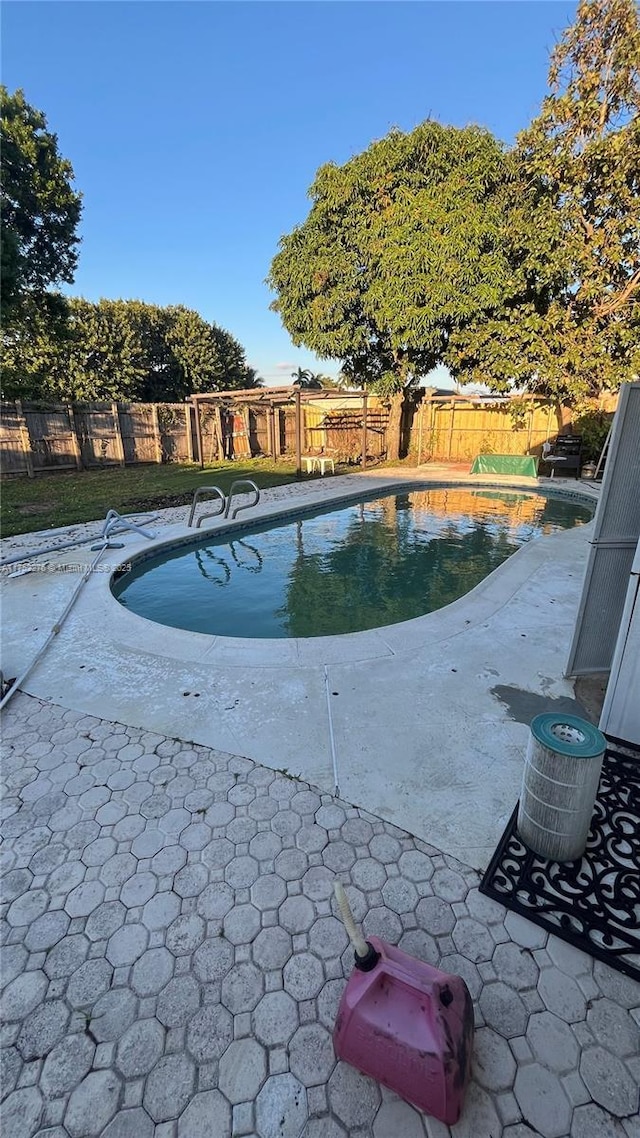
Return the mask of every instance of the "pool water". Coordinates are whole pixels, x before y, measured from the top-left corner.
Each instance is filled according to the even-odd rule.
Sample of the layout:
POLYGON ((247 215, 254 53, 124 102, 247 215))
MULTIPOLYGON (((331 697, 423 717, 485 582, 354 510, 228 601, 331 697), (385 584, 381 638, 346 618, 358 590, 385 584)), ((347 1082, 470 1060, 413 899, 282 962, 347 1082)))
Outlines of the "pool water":
POLYGON ((354 632, 408 620, 438 609, 466 594, 528 540, 590 521, 594 510, 583 502, 531 493, 514 493, 454 487, 403 491, 353 504, 329 507, 295 519, 260 525, 234 539, 205 537, 196 545, 191 544, 140 561, 112 585, 115 597, 132 612, 165 625, 214 635, 263 638, 311 637, 354 632))

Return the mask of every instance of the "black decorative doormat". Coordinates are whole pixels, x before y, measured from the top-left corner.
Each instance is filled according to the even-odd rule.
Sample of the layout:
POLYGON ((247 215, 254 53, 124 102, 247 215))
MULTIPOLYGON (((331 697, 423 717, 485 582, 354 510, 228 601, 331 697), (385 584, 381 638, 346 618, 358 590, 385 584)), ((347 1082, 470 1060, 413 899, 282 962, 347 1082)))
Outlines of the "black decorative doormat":
POLYGON ((480 891, 562 939, 633 978, 640 980, 640 750, 616 739, 608 738, 593 819, 584 856, 571 862, 557 863, 542 858, 526 848, 518 836, 516 825, 518 806, 514 811, 480 886, 480 891))

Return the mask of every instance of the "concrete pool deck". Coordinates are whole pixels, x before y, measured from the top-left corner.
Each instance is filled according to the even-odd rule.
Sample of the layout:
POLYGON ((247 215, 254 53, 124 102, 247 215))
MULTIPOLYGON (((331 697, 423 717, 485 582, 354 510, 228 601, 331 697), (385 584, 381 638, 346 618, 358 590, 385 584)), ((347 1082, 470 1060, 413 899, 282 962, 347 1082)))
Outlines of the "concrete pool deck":
MULTIPOLYGON (((464 598, 424 617, 368 632, 306 640, 266 641, 206 636, 157 625, 122 608, 109 591, 109 570, 151 544, 136 536, 124 537, 125 549, 107 553, 89 579, 59 635, 23 687, 26 692, 74 710, 223 750, 301 777, 328 792, 336 788, 326 699, 331 702, 339 791, 345 799, 403 827, 468 864, 482 869, 489 859, 518 796, 527 731, 500 696, 522 692, 532 715, 552 701, 573 698, 573 685, 563 678, 591 525, 528 543, 464 598)), ((46 558, 48 569, 4 581, 2 671, 17 676, 37 651, 93 555, 85 546, 46 558)), ((235 527, 246 529, 255 521, 360 493, 423 479, 429 485, 455 480, 442 467, 317 480, 264 493, 259 508, 239 517, 235 527)), ((162 528, 152 523, 162 544, 195 535, 174 514, 186 520, 187 509, 164 512, 162 528)), ((217 519, 198 533, 212 533, 227 526, 217 519)), ((592 495, 595 491, 569 482, 564 488, 592 495)), ((458 478, 465 485, 487 485, 487 479, 458 478)))
MULTIPOLYGON (((151 544, 133 535, 124 538, 126 549, 109 551, 84 587, 63 628, 24 685, 26 693, 71 710, 225 751, 301 778, 329 793, 336 787, 327 704, 330 700, 340 797, 403 828, 474 868, 485 868, 518 796, 530 717, 539 710, 573 698, 573 685, 562 677, 578 601, 591 525, 532 541, 464 597, 438 612, 398 625, 340 637, 274 641, 211 637, 158 626, 123 609, 109 591, 110 570, 151 544)), ((3 580, 3 675, 19 675, 40 647, 93 555, 86 546, 46 557, 49 570, 3 580)), ((239 517, 236 527, 244 529, 264 518, 406 483, 484 485, 538 489, 530 480, 489 480, 434 466, 316 480, 265 492, 258 508, 239 517)), ((152 526, 164 544, 194 534, 185 525, 188 508, 165 511, 152 526)), ((4 557, 53 541, 50 532, 5 541, 4 557)), ((558 479, 543 488, 595 497, 597 488, 558 479)), ((214 534, 223 524, 216 520, 197 532, 214 534)))
MULTIPOLYGON (((73 709, 101 686, 105 700, 121 698, 109 690, 97 616, 79 606, 55 644, 54 666, 34 672, 30 684, 60 693, 60 702, 19 692, 2 713, 0 972, 0 1120, 8 1138, 531 1138, 638 1138, 640 985, 478 893, 478 872, 399 826, 270 767, 196 742, 184 709, 215 705, 210 687, 170 704, 183 716, 168 735, 73 709), (417 957, 464 976, 473 1000, 476 1026, 472 1078, 461 1120, 452 1128, 422 1114, 336 1058, 330 1041, 338 1005, 353 959, 331 895, 335 878, 342 881, 366 935, 379 935, 417 957), (61 638, 87 637, 83 652, 61 638)), ((5 676, 29 663, 77 582, 79 573, 34 573, 5 582, 4 636, 25 638, 5 650, 5 676)), ((489 671, 483 703, 507 730, 508 708, 525 719, 553 680, 531 683, 538 647, 531 630, 541 622, 530 611, 521 647, 486 598, 475 629, 492 628, 508 657, 497 677, 489 671), (511 669, 529 683, 528 694, 506 683, 511 669)), ((118 677, 141 656, 131 683, 141 682, 137 701, 125 690, 135 716, 157 715, 166 661, 148 647, 104 635, 120 658, 118 677)), ((437 642, 444 659, 429 662, 422 644, 408 648, 408 660, 425 669, 422 687, 442 675, 441 699, 465 666, 464 653, 449 661, 467 627, 437 642)), ((546 558, 502 591, 505 607, 533 579, 538 610, 561 604, 561 633, 570 625, 569 596, 539 586, 546 558)), ((324 724, 321 699, 309 696, 309 713, 298 726, 300 747, 313 752, 324 724)), ((365 660, 330 663, 331 692, 366 682, 365 660)), ((443 710, 452 722, 446 744, 452 785, 461 781, 454 691, 443 710)), ((392 738, 393 721, 383 738, 393 758, 392 808, 403 754, 392 738)), ((577 600, 583 542, 556 563, 578 573, 572 601, 577 600)), ((423 777, 423 828, 440 823, 423 777)), ((280 501, 329 490, 317 483, 274 494, 280 501)), ((191 658, 177 663, 178 673, 222 674, 191 658)), ((52 543, 51 533, 13 540, 13 550, 52 543)), ((375 675, 367 714, 383 717, 373 702, 390 673, 375 675)), ((488 748, 492 718, 479 718, 478 739, 488 748)), ((435 745, 427 750, 434 772, 446 773, 435 745)), ((51 560, 58 565, 86 562, 72 551, 51 560)), ((109 574, 94 575, 98 599, 109 574)), ((377 744, 373 727, 365 737, 375 758, 377 744)), ((368 667, 398 662, 399 650, 368 667)), ((496 745, 493 781, 504 764, 496 745)), ((341 716, 338 748, 350 725, 341 716)), ((430 732, 432 719, 421 717, 417 729, 430 732)), ((411 670, 406 661, 400 676, 408 684, 411 670)), ((248 672, 233 663, 239 682, 248 672)), ((353 783, 360 799, 368 789, 353 783)))

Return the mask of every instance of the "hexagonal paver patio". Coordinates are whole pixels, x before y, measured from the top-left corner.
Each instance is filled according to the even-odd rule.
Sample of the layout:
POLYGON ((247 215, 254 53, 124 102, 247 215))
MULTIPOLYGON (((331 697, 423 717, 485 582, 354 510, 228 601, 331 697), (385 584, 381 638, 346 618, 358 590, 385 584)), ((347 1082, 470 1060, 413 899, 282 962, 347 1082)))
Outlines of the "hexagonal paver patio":
POLYGON ((481 896, 476 872, 384 821, 245 759, 77 714, 20 694, 4 714, 2 824, 2 1125, 9 1138, 358 1138, 638 1138, 640 986, 481 896), (331 897, 334 877, 344 882, 355 914, 368 934, 376 933, 423 959, 465 976, 474 1001, 477 1024, 473 1078, 462 1119, 452 1130, 415 1110, 335 1058, 330 1031, 353 958, 331 897))

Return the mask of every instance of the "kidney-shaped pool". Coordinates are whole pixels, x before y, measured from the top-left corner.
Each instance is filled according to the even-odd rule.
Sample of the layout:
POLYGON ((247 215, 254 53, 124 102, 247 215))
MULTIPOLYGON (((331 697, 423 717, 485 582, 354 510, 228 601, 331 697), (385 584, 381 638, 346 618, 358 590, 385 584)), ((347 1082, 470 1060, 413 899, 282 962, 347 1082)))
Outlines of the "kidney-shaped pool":
POLYGON ((112 583, 112 591, 121 604, 139 615, 168 626, 215 635, 254 638, 314 637, 355 632, 401 622, 437 610, 467 593, 528 540, 591 521, 594 505, 567 497, 455 486, 446 488, 406 489, 267 523, 206 537, 139 559, 112 583))

